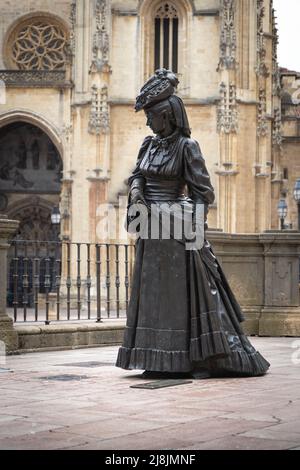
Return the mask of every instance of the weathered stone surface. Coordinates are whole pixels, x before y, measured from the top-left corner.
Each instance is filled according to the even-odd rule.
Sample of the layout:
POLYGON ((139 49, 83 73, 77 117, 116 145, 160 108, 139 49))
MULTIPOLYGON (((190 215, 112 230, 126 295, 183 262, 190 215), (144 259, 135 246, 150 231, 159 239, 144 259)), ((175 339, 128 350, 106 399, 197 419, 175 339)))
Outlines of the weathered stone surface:
POLYGON ((264 247, 265 271, 265 298, 264 302, 266 307, 270 306, 279 307, 295 307, 299 306, 299 268, 300 246, 300 232, 274 232, 262 233, 259 237, 260 242, 264 247))
POLYGON ((214 250, 225 271, 230 285, 246 316, 245 332, 252 335, 256 334, 270 336, 300 336, 299 271, 300 243, 300 232, 292 232, 271 231, 259 235, 227 234, 219 232, 208 232, 207 237, 211 242, 214 250))
POLYGON ((46 350, 73 349, 83 347, 93 347, 101 345, 112 345, 122 343, 125 321, 124 319, 119 321, 106 321, 102 323, 69 324, 63 323, 58 325, 24 326, 19 325, 15 327, 19 337, 19 350, 28 352, 46 350))
POLYGON ((5 343, 6 352, 15 351, 18 347, 18 338, 13 326, 13 322, 6 313, 6 301, 7 279, 7 254, 9 247, 9 241, 15 233, 19 225, 18 221, 8 219, 6 216, 0 215, 0 267, 1 265, 0 274, 0 340, 5 343))
POLYGON ((298 370, 300 365, 292 361, 291 353, 295 351, 293 338, 252 338, 253 344, 271 363, 271 368, 265 377, 202 380, 177 387, 153 390, 144 390, 129 388, 134 384, 146 381, 138 371, 125 371, 113 366, 119 348, 110 347, 8 356, 6 365, 15 371, 4 376, 1 385, 1 397, 0 420, 2 427, 0 434, 0 449, 103 449, 107 450, 154 449, 159 450, 228 449, 273 450, 300 448, 299 393, 300 382, 298 370), (39 379, 62 374, 72 374, 88 377, 83 380, 66 381, 39 379), (96 368, 84 367, 85 361, 100 361, 104 365, 96 368), (71 364, 82 362, 82 368, 71 364))
POLYGON ((289 336, 300 337, 300 308, 287 308, 283 307, 279 308, 274 308, 271 307, 262 309, 262 315, 259 322, 259 336, 289 336))
POLYGON ((3 341, 5 345, 6 351, 6 352, 10 352, 17 351, 18 349, 18 335, 15 329, 14 330, 13 321, 10 319, 2 319, 1 317, 0 322, 0 341, 3 341))

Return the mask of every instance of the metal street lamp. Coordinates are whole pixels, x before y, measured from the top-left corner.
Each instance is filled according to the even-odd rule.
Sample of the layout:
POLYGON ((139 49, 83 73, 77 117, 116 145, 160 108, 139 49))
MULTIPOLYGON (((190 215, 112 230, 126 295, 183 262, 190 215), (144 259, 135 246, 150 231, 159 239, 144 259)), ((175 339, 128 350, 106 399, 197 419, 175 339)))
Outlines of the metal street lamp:
POLYGON ((284 230, 284 221, 287 215, 287 205, 285 199, 280 199, 277 208, 278 216, 279 216, 281 223, 281 230, 284 230))
POLYGON ((61 216, 58 206, 54 206, 51 215, 51 222, 53 226, 55 236, 55 240, 58 241, 59 239, 60 228, 61 216))
POLYGON ((61 215, 59 209, 59 207, 55 206, 52 211, 51 216, 51 221, 53 225, 59 225, 61 220, 61 215))
POLYGON ((52 210, 51 217, 51 221, 53 228, 53 234, 55 238, 53 241, 55 241, 55 259, 53 256, 53 262, 52 266, 50 263, 51 275, 51 282, 49 292, 52 293, 57 286, 56 281, 57 283, 58 275, 61 275, 57 272, 58 268, 57 260, 59 256, 60 244, 60 236, 59 238, 60 230, 61 214, 58 206, 54 206, 52 210))
POLYGON ((300 178, 298 178, 295 184, 294 191, 294 198, 297 203, 298 209, 298 229, 300 232, 300 178))

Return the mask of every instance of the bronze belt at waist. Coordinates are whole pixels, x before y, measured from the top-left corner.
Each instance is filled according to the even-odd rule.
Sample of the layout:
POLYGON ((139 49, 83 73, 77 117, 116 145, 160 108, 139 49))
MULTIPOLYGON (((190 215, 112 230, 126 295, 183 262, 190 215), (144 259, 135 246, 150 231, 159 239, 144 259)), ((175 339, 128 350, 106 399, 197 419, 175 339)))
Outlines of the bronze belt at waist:
POLYGON ((144 195, 147 200, 154 201, 167 201, 180 199, 185 197, 184 192, 185 184, 180 180, 166 180, 162 179, 146 178, 146 183, 144 189, 144 195))

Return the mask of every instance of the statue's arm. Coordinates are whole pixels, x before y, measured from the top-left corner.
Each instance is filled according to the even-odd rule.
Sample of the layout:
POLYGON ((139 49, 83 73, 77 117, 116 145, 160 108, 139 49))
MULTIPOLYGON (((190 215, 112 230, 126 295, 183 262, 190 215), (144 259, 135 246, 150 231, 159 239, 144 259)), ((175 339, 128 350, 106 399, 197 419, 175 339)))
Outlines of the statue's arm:
POLYGON ((192 139, 188 139, 184 147, 184 178, 188 187, 189 197, 196 203, 212 204, 214 202, 215 196, 214 190, 210 180, 210 177, 206 167, 204 158, 200 149, 198 142, 192 139))
POLYGON ((151 140, 151 136, 147 136, 144 140, 139 152, 137 160, 136 165, 131 175, 128 179, 129 195, 129 203, 135 203, 139 201, 144 201, 143 191, 145 184, 145 179, 140 169, 140 164, 143 157, 151 140))
MULTIPOLYGON (((214 202, 215 196, 213 187, 211 183, 209 174, 206 167, 205 162, 198 143, 198 142, 189 138, 184 148, 184 178, 186 182, 189 196, 195 204, 204 204, 204 229, 207 230, 207 222, 208 206, 214 202)), ((196 215, 196 211, 194 211, 194 218, 196 215)))

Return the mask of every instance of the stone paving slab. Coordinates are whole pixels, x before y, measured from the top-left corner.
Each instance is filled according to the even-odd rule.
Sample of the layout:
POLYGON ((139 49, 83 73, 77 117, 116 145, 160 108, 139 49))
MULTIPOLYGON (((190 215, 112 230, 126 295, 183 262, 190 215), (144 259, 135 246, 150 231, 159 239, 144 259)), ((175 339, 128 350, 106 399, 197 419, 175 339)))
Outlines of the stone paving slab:
POLYGON ((300 445, 300 363, 295 358, 295 338, 251 338, 251 342, 271 363, 271 368, 267 376, 254 378, 206 379, 178 386, 153 390, 147 389, 130 388, 131 385, 150 382, 141 376, 142 371, 125 371, 114 366, 118 348, 110 347, 44 352, 11 356, 0 366, 14 371, 0 374, 0 449, 68 449, 143 450, 252 449, 297 449, 300 445), (48 380, 49 376, 67 375, 86 376, 85 379, 72 381, 48 380), (99 367, 89 367, 92 362, 100 362, 99 367))

